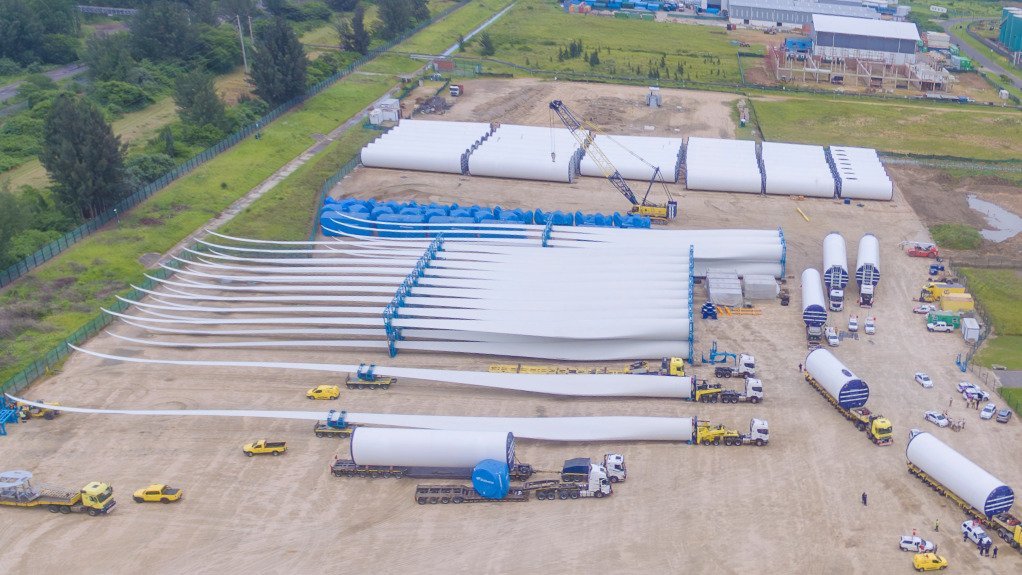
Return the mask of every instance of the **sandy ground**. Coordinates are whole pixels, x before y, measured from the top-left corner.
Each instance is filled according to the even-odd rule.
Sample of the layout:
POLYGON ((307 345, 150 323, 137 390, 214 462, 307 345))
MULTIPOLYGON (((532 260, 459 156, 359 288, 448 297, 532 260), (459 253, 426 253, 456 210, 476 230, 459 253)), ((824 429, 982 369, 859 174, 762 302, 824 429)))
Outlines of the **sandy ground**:
MULTIPOLYGON (((982 558, 957 533, 964 515, 905 471, 904 449, 910 427, 931 431, 1010 485, 1022 488, 1019 419, 1002 426, 966 410, 954 384, 962 378, 952 361, 966 347, 957 335, 927 333, 910 300, 925 279, 928 261, 902 256, 898 242, 918 238, 926 229, 899 191, 894 202, 845 205, 835 201, 688 192, 677 186, 680 217, 673 228, 783 228, 788 242, 788 275, 794 295, 791 307, 764 301, 762 316, 696 322, 697 355, 717 340, 722 350, 755 353, 768 398, 762 405, 705 405, 665 400, 565 399, 402 379, 389 391, 343 391, 341 400, 314 405, 361 412, 507 416, 620 415, 694 416, 744 429, 752 416, 770 420, 771 445, 733 449, 662 443, 564 444, 518 441, 519 459, 550 470, 569 457, 624 453, 630 474, 610 499, 423 507, 412 502, 415 480, 338 479, 326 470, 334 454, 347 455, 346 440, 314 438, 308 422, 260 420, 73 415, 11 427, 11 436, 1 439, 3 467, 31 469, 40 480, 74 487, 96 479, 114 484, 119 507, 110 517, 56 516, 41 510, 2 509, 0 563, 11 574, 65 570, 71 558, 77 573, 309 573, 370 564, 375 572, 588 573, 892 573, 909 571, 912 556, 897 550, 898 536, 914 529, 938 543, 956 573, 1016 573, 1022 570, 1022 555, 1003 546, 998 560, 982 558), (881 237, 883 278, 878 291, 878 335, 845 341, 835 353, 871 385, 870 407, 892 419, 897 436, 894 447, 876 448, 800 378, 796 368, 806 351, 795 276, 806 266, 820 266, 822 237, 833 229, 843 233, 851 248, 865 231, 881 237), (155 481, 185 488, 185 500, 175 505, 134 505, 129 492, 155 481), (290 449, 285 457, 245 458, 240 445, 259 438, 288 441, 290 449), (922 420, 922 411, 948 407, 952 417, 968 419, 964 433, 936 428, 922 420), (911 381, 914 371, 926 370, 937 384, 927 391, 911 381)), ((308 410, 304 390, 332 379, 321 374, 230 368, 155 367, 121 363, 75 354, 59 374, 32 387, 27 396, 73 405, 118 408, 226 408, 308 410)), ((572 186, 360 169, 341 184, 341 192, 366 196, 609 212, 628 206, 607 183, 589 177, 572 186)), ((101 335, 86 344, 91 349, 130 356, 356 363, 477 369, 514 359, 406 353, 396 356, 328 350, 264 351, 160 350, 101 335)), ((548 98, 542 85, 513 112, 493 116, 508 122, 530 118, 523 103, 548 98)), ((132 326, 115 323, 113 333, 150 338, 132 326)), ((860 311, 853 306, 833 320, 840 325, 860 311)), ((487 108, 492 102, 481 95, 479 102, 454 108, 487 108)), ((706 378, 709 368, 696 366, 694 372, 706 378)))
POLYGON ((433 119, 449 121, 475 121, 562 127, 562 122, 549 110, 547 103, 559 98, 576 114, 602 128, 605 133, 678 137, 682 134, 724 138, 735 137, 731 113, 734 102, 740 97, 733 94, 667 89, 661 89, 663 107, 651 109, 644 103, 648 88, 599 84, 553 82, 536 79, 476 79, 456 82, 465 85, 465 95, 455 98, 443 94, 454 107, 442 116, 417 116, 416 119, 433 119))

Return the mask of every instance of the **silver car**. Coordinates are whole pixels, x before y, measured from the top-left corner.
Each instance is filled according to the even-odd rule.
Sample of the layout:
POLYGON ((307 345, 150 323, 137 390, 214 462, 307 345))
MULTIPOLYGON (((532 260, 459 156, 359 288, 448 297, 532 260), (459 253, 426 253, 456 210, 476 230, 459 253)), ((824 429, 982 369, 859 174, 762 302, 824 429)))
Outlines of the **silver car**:
POLYGON ((996 411, 996 405, 993 403, 987 403, 983 408, 980 413, 980 418, 984 420, 988 420, 992 418, 996 411))

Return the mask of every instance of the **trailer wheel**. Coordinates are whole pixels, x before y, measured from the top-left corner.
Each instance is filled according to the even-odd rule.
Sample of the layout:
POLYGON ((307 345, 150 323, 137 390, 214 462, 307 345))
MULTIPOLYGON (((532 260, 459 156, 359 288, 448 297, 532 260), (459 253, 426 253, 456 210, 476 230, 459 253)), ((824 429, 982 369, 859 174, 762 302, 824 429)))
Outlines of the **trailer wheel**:
POLYGON ((564 500, 568 499, 569 495, 568 491, 566 490, 559 490, 558 495, 559 499, 564 500))
POLYGON ((740 438, 734 438, 732 442, 733 447, 734 446, 742 446, 743 444, 743 439, 739 437, 740 438))
POLYGON ((51 513, 59 513, 60 509, 58 505, 50 505, 49 504, 48 509, 51 513))
POLYGON ((61 514, 70 514, 72 509, 68 506, 61 506, 60 505, 59 510, 61 514))
POLYGON ((437 504, 439 500, 439 498, 434 496, 429 498, 429 503, 432 504, 437 504))
POLYGON ((441 497, 440 503, 444 504, 448 504, 451 502, 451 498, 449 497, 443 497, 442 499, 441 497))
POLYGON ((418 497, 416 500, 418 504, 423 505, 427 503, 427 498, 423 497, 418 497))
POLYGON ((708 439, 704 439, 702 442, 702 445, 707 446, 709 446, 711 443, 712 442, 708 439))
POLYGON ((572 491, 570 494, 570 498, 572 499, 576 499, 580 498, 580 493, 577 491, 572 491))
POLYGON ((713 445, 715 446, 719 446, 721 441, 719 437, 718 437, 713 440, 713 445))
POLYGON ((452 498, 452 502, 455 504, 460 504, 464 502, 464 498, 460 496, 456 496, 452 498))
POLYGON ((342 472, 335 470, 331 473, 336 477, 340 477, 343 475, 342 472))
POLYGON ((724 443, 725 446, 731 446, 733 442, 731 438, 725 438, 724 443))
POLYGON ((323 438, 324 436, 325 435, 321 432, 315 432, 315 436, 318 438, 323 438))

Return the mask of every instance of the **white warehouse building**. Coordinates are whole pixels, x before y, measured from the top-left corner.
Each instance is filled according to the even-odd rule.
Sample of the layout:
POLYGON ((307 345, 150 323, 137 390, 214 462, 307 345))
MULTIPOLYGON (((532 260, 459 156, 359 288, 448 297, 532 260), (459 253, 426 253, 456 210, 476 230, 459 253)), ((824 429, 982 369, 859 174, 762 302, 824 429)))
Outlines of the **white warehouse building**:
POLYGON ((914 23, 843 17, 819 14, 814 14, 812 19, 813 29, 811 34, 814 55, 832 59, 849 58, 882 62, 899 65, 914 63, 917 47, 920 37, 917 27, 914 23))
POLYGON ((822 14, 865 19, 880 19, 880 14, 875 10, 866 6, 820 2, 814 0, 729 0, 728 5, 728 21, 733 24, 759 27, 800 28, 811 23, 814 14, 822 14))

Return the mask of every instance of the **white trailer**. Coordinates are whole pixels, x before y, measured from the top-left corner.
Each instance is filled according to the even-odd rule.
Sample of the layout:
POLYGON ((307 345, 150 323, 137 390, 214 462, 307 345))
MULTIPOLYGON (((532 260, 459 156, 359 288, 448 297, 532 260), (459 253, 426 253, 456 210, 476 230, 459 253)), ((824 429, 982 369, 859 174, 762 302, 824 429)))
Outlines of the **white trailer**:
POLYGON ((856 268, 856 280, 860 289, 859 306, 866 308, 871 308, 873 304, 875 295, 875 289, 880 280, 880 270, 879 259, 880 255, 878 238, 873 234, 867 233, 860 239, 856 268))
POLYGON ((824 270, 823 279, 828 289, 830 311, 843 311, 844 289, 849 281, 846 246, 843 236, 835 231, 824 237, 823 247, 824 251, 823 258, 824 270))

